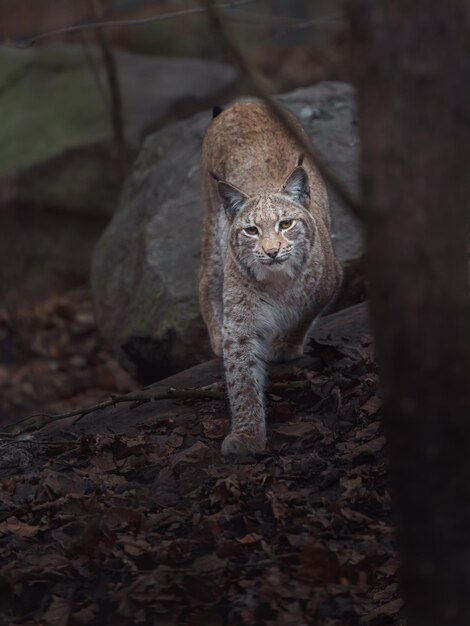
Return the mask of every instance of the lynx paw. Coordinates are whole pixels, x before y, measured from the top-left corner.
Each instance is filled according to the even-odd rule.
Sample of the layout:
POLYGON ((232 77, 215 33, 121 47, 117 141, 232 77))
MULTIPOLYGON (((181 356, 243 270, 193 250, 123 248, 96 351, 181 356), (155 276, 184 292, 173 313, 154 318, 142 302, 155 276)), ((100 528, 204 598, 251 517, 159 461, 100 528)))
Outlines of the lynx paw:
POLYGON ((275 342, 271 347, 269 360, 273 363, 280 363, 289 361, 293 360, 302 356, 303 352, 303 346, 298 344, 287 343, 281 342, 275 342))
POLYGON ((227 435, 222 443, 221 451, 224 456, 234 455, 239 456, 255 455, 264 451, 266 446, 266 438, 264 434, 252 435, 241 433, 231 433, 227 435))

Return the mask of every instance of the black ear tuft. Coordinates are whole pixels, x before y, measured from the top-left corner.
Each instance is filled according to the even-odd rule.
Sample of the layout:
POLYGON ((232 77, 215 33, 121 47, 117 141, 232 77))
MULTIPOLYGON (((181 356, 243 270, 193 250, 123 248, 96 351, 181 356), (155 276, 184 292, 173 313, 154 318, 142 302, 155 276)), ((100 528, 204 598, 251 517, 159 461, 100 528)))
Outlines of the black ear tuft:
POLYGON ((297 165, 297 166, 301 166, 303 164, 304 158, 305 157, 304 153, 301 153, 298 158, 297 165))
POLYGON ((310 192, 308 176, 304 168, 300 164, 291 173, 282 187, 281 192, 287 195, 292 200, 297 203, 302 205, 307 208, 310 203, 310 192))
POLYGON ((212 110, 212 115, 213 119, 217 117, 223 110, 223 109, 221 106, 217 105, 215 105, 212 110))
POLYGON ((213 172, 211 171, 209 171, 209 175, 217 182, 221 181, 222 179, 213 172))
POLYGON ((232 221, 242 208, 247 198, 247 197, 241 190, 227 182, 219 180, 217 184, 218 193, 227 216, 230 221, 232 221))

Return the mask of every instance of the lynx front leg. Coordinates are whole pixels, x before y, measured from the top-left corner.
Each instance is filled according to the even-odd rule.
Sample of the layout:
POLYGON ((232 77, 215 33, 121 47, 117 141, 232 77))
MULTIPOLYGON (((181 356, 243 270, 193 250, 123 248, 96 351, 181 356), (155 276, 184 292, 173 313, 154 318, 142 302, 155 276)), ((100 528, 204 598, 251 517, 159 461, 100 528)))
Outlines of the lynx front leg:
POLYGON ((224 336, 223 351, 227 388, 229 397, 232 421, 230 434, 226 436, 222 444, 222 455, 242 455, 255 454, 264 450, 266 445, 266 431, 264 402, 265 370, 264 362, 262 358, 262 346, 256 338, 240 331, 231 332, 224 326, 224 336))

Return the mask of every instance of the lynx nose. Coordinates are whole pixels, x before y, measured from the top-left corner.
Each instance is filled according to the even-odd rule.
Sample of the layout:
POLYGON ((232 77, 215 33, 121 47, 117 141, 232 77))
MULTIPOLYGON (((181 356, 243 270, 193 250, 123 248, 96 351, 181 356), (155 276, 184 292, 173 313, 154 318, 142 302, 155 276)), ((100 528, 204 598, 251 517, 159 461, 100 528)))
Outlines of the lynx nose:
POLYGON ((268 256, 273 259, 276 257, 279 251, 279 248, 270 248, 267 250, 266 251, 263 247, 263 250, 267 256, 268 256))

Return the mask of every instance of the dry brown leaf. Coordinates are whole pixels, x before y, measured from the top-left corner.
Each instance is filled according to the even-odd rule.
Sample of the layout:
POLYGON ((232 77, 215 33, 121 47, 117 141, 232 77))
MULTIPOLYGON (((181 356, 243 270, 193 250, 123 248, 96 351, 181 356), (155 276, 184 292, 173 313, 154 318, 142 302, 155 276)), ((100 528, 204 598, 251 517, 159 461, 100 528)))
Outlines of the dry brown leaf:
POLYGON ((21 522, 15 517, 10 517, 5 521, 0 523, 0 533, 5 534, 11 534, 26 538, 33 537, 37 534, 39 530, 39 526, 28 525, 28 524, 21 522))
POLYGON ((374 456, 378 454, 386 444, 386 440, 384 436, 379 436, 365 443, 355 447, 352 451, 348 453, 343 455, 342 458, 346 460, 354 460, 362 455, 369 455, 374 456))
POLYGON ((286 437, 292 438, 296 438, 314 432, 316 428, 315 424, 311 422, 290 422, 276 427, 272 430, 277 433, 286 437))
POLYGON ((52 626, 66 626, 68 625, 71 612, 70 602, 62 597, 54 595, 51 602, 43 615, 43 623, 52 626))
POLYGON ((218 439, 226 435, 229 425, 229 420, 222 418, 205 418, 202 422, 205 437, 212 439, 218 439))
POLYGON ((193 566, 196 572, 210 572, 216 570, 222 569, 224 566, 226 561, 214 555, 208 554, 196 558, 193 563, 193 566))
POLYGON ((257 533, 253 532, 254 533, 249 533, 242 537, 235 540, 244 545, 249 544, 255 543, 263 539, 263 536, 257 533))
POLYGON ((361 405, 361 409, 370 415, 374 415, 379 411, 382 406, 382 400, 377 396, 371 396, 366 402, 361 405))

